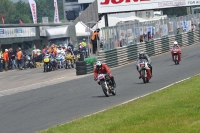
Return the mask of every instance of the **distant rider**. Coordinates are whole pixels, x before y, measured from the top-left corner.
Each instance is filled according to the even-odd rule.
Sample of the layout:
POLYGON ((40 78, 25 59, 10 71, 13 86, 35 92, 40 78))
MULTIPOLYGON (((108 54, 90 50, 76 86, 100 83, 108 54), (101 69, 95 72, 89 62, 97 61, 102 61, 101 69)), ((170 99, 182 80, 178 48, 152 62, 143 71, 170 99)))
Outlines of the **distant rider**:
POLYGON ((147 55, 144 51, 141 51, 139 54, 139 55, 136 62, 137 70, 139 73, 140 74, 139 79, 141 79, 141 71, 138 70, 138 65, 141 59, 143 59, 147 60, 148 64, 149 69, 150 67, 151 75, 152 78, 152 71, 151 60, 149 56, 148 57, 148 53, 147 55))
POLYGON ((174 41, 174 44, 171 51, 172 59, 173 62, 174 60, 174 54, 173 49, 176 49, 174 48, 178 49, 178 53, 177 51, 178 56, 178 60, 180 63, 181 59, 181 47, 179 46, 177 41, 174 41))
POLYGON ((103 63, 101 61, 97 61, 95 70, 94 71, 94 79, 95 81, 98 80, 98 84, 100 85, 100 81, 96 78, 98 78, 98 74, 108 74, 112 82, 114 89, 116 87, 115 80, 114 82, 114 77, 112 76, 110 68, 105 64, 101 64, 103 63))

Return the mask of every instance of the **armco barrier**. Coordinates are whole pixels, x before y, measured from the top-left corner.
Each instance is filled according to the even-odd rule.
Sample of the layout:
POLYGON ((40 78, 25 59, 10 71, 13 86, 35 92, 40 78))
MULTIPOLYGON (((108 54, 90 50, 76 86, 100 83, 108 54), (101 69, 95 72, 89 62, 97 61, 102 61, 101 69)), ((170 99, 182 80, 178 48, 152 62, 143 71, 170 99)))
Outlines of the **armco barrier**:
POLYGON ((200 31, 198 30, 194 31, 193 31, 180 34, 176 35, 169 36, 157 39, 152 40, 147 42, 144 42, 128 46, 124 47, 122 47, 107 51, 100 51, 99 53, 98 60, 102 61, 102 62, 107 64, 111 68, 127 64, 128 63, 132 62, 136 59, 139 52, 139 51, 143 50, 148 54, 151 56, 153 55, 157 55, 168 52, 170 51, 173 45, 173 43, 175 40, 183 47, 199 43, 200 37, 200 31))

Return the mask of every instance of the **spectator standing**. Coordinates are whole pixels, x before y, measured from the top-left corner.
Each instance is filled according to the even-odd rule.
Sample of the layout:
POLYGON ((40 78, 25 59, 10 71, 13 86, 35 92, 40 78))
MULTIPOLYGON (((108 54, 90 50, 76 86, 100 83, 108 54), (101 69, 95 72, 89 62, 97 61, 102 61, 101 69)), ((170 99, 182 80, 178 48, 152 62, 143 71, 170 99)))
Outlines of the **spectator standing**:
POLYGON ((23 69, 22 66, 23 54, 21 48, 18 48, 17 56, 17 60, 18 68, 22 70, 23 69))
POLYGON ((16 69, 16 52, 12 50, 14 49, 10 48, 9 57, 9 58, 11 62, 11 67, 12 71, 14 69, 16 69))
POLYGON ((100 29, 98 29, 100 28, 96 29, 92 35, 91 42, 92 40, 93 50, 93 54, 96 54, 97 48, 97 40, 99 40, 99 33, 100 29))
POLYGON ((8 49, 5 49, 5 51, 3 55, 5 64, 5 71, 9 70, 8 69, 9 57, 8 53, 8 49))
POLYGON ((192 31, 194 31, 196 27, 195 26, 193 23, 191 26, 192 31))
POLYGON ((144 36, 142 35, 140 35, 140 42, 144 42, 144 36))
POLYGON ((69 42, 68 47, 69 45, 74 53, 74 48, 73 43, 71 40, 70 43, 69 42))
POLYGON ((27 54, 25 50, 22 50, 22 55, 23 53, 22 60, 22 68, 26 69, 26 56, 27 54))
POLYGON ((0 72, 3 72, 3 58, 1 48, 0 51, 0 72))
POLYGON ((11 70, 12 68, 12 58, 11 57, 12 51, 11 47, 8 51, 9 61, 8 65, 8 69, 11 70))
POLYGON ((37 60, 38 54, 38 49, 37 51, 36 46, 34 46, 34 48, 32 52, 33 65, 34 63, 35 65, 37 60))

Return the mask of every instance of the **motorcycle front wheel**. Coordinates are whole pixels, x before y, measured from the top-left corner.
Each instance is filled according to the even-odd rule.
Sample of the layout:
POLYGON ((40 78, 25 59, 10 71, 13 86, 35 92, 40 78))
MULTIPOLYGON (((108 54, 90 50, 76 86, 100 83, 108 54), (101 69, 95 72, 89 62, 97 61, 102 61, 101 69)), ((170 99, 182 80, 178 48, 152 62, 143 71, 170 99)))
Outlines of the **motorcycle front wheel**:
POLYGON ((178 63, 177 55, 174 55, 174 60, 176 66, 178 63))
POLYGON ((108 92, 104 81, 100 81, 100 84, 104 93, 106 97, 109 97, 109 92, 108 92))
POLYGON ((142 71, 141 69, 141 74, 143 81, 143 83, 146 83, 145 71, 146 71, 144 68, 142 71))

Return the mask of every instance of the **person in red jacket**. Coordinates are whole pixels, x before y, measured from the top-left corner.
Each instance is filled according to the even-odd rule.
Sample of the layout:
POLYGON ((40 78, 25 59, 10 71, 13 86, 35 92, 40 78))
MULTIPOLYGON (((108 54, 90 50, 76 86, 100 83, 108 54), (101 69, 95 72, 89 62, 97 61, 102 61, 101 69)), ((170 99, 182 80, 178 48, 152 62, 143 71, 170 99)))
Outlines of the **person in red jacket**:
POLYGON ((116 87, 115 80, 114 82, 114 77, 112 76, 110 68, 105 64, 101 64, 103 63, 101 61, 97 61, 96 66, 96 68, 94 70, 94 79, 95 81, 98 80, 98 83, 100 86, 100 82, 97 78, 99 73, 100 74, 108 74, 112 82, 114 89, 116 87))
POLYGON ((177 41, 174 41, 174 44, 171 51, 172 59, 173 62, 174 60, 174 55, 173 50, 174 48, 179 49, 177 55, 178 53, 178 60, 180 63, 181 59, 181 47, 179 46, 177 41))

